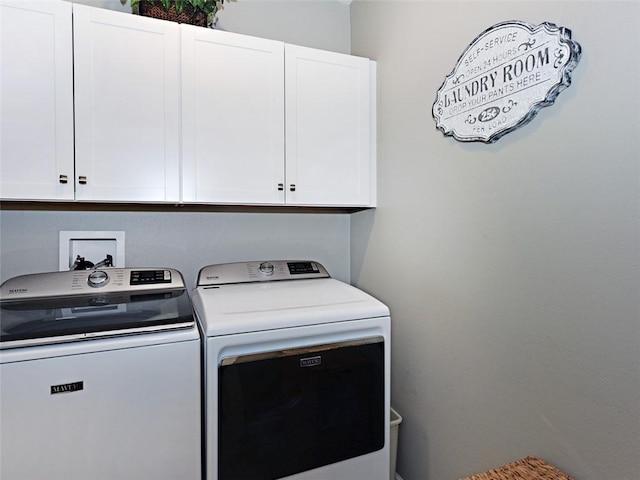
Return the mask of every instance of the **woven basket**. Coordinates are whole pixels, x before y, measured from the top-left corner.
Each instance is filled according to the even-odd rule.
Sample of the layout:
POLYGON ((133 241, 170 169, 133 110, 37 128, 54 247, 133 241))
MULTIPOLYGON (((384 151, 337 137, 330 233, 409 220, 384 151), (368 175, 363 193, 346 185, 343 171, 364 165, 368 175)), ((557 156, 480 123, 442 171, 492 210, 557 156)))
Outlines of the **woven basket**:
POLYGON ((145 16, 181 23, 191 24, 193 25, 207 27, 207 14, 200 10, 195 11, 191 5, 186 5, 182 13, 178 14, 176 10, 175 2, 171 4, 169 10, 165 10, 161 3, 151 0, 149 1, 141 1, 139 4, 139 14, 145 16))
POLYGON ((492 470, 470 476, 461 480, 574 480, 574 479, 543 460, 536 457, 526 457, 492 470))

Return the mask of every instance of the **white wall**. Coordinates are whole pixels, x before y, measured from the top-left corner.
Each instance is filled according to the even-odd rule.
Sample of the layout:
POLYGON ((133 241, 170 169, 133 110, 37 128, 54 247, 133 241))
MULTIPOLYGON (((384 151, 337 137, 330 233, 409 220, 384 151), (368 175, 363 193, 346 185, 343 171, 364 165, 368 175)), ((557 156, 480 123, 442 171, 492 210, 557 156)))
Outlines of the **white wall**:
POLYGON ((527 455, 540 455, 579 480, 637 480, 640 476, 640 65, 640 2, 590 1, 433 1, 389 2, 356 0, 351 6, 352 52, 378 60, 378 208, 352 216, 352 281, 389 304, 392 312, 392 403, 405 419, 400 426, 398 469, 404 480, 448 480, 461 478, 527 455), (437 131, 430 112, 437 90, 467 45, 484 29, 511 18, 536 23, 550 21, 569 28, 584 49, 571 86, 529 124, 491 145, 457 142, 437 131))
MULTIPOLYGON (((346 281, 350 280, 349 219, 348 214, 267 214, 183 212, 178 209, 169 212, 43 211, 26 211, 0 210, 0 281, 22 274, 58 270, 58 236, 60 230, 124 230, 126 235, 126 266, 142 266, 161 265, 176 268, 182 272, 188 284, 193 282, 199 268, 207 264, 251 259, 286 258, 315 259, 323 263, 334 277, 346 281)), ((283 2, 241 0, 227 4, 220 16, 219 26, 229 31, 276 39, 305 46, 341 52, 350 52, 349 7, 341 2, 319 0, 283 2)), ((129 4, 122 6, 120 0, 78 0, 77 2, 96 7, 131 12, 129 4)))

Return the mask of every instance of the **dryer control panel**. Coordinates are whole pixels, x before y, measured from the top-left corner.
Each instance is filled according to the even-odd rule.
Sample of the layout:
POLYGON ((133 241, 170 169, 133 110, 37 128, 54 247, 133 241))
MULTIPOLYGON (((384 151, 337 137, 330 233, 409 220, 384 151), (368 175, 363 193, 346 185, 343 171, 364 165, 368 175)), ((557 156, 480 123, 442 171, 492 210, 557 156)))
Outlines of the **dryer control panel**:
POLYGON ((305 279, 316 278, 329 278, 330 276, 325 268, 318 262, 306 260, 277 260, 273 261, 260 261, 242 262, 212 265, 202 268, 198 277, 197 286, 209 286, 229 284, 305 279))

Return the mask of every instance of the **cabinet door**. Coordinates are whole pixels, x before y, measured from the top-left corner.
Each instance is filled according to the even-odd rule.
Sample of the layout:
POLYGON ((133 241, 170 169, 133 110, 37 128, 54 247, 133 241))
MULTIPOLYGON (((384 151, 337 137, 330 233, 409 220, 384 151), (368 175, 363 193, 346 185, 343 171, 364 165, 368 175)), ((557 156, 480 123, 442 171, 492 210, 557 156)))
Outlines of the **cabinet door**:
POLYGON ((76 199, 81 200, 126 201, 179 201, 180 175, 179 140, 180 136, 180 71, 179 24, 128 14, 74 4, 74 46, 76 145, 76 199))
POLYGON ((371 62, 364 58, 290 45, 286 45, 285 53, 286 91, 286 203, 300 205, 325 205, 372 206, 371 187, 373 173, 371 151, 371 94, 370 76, 371 62))
POLYGON ((73 81, 71 4, 64 2, 11 2, 1 1, 0 6, 0 197, 4 199, 53 200, 72 200, 74 196, 73 175, 73 81))
POLYGON ((284 202, 284 43, 214 30, 182 25, 182 50, 183 72, 182 96, 183 104, 182 120, 183 158, 183 201, 188 202, 256 204, 276 204, 284 202))

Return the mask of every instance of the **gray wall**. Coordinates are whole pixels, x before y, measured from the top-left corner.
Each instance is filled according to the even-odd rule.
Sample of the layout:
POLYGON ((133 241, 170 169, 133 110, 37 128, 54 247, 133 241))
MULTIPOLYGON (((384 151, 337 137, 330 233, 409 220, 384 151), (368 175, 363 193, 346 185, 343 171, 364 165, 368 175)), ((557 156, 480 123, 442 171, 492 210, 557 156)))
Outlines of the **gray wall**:
MULTIPOLYGON (((350 53, 350 13, 348 4, 341 0, 282 0, 278 1, 264 0, 226 0, 223 9, 219 12, 217 29, 276 40, 298 45, 345 53, 350 53)), ((123 5, 120 0, 65 0, 76 3, 131 13, 129 0, 123 5)))
POLYGON ((378 60, 378 208, 352 216, 352 281, 389 304, 392 312, 392 403, 404 418, 400 428, 398 469, 404 480, 452 480, 528 455, 539 455, 581 480, 637 480, 640 475, 640 238, 639 185, 640 139, 639 2, 587 1, 556 2, 548 1, 474 1, 374 2, 357 0, 351 5, 352 53, 378 60), (437 131, 430 112, 438 88, 468 44, 484 29, 511 18, 538 24, 545 20, 570 28, 584 52, 571 86, 529 124, 491 145, 459 143, 437 131))
POLYGON ((97 231, 106 230, 125 231, 125 266, 163 266, 176 268, 181 271, 188 285, 192 286, 201 267, 210 264, 238 261, 270 259, 314 259, 323 264, 335 278, 349 281, 349 215, 334 214, 210 213, 185 212, 177 210, 173 212, 59 212, 37 211, 0 211, 0 272, 2 281, 21 274, 58 270, 59 231, 97 231))
MULTIPOLYGON (((268 214, 183 212, 176 208, 176 212, 140 212, 0 211, 0 282, 17 275, 58 269, 58 236, 60 230, 124 230, 126 238, 126 266, 162 265, 180 269, 189 285, 193 282, 199 268, 210 263, 256 259, 294 258, 315 259, 323 263, 334 277, 346 281, 350 280, 350 217, 346 214, 268 214)), ((350 51, 349 8, 346 4, 334 1, 306 1, 280 2, 241 0, 237 2, 226 3, 220 15, 219 27, 225 30, 280 40, 301 45, 346 53, 350 51)), ((102 8, 130 12, 129 4, 122 6, 120 0, 80 0, 76 2, 102 8)))
POLYGON ((236 2, 224 3, 225 7, 218 15, 219 21, 217 27, 224 30, 277 40, 284 41, 288 43, 344 53, 350 53, 350 8, 345 3, 335 0, 288 0, 282 1, 240 0, 236 2))

